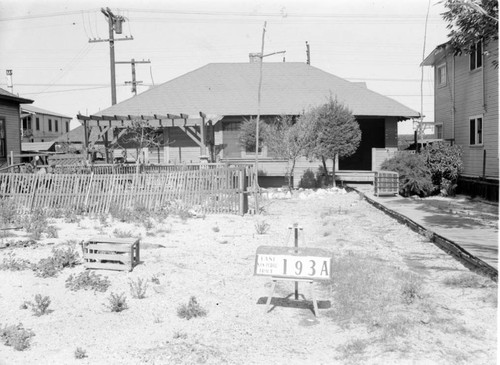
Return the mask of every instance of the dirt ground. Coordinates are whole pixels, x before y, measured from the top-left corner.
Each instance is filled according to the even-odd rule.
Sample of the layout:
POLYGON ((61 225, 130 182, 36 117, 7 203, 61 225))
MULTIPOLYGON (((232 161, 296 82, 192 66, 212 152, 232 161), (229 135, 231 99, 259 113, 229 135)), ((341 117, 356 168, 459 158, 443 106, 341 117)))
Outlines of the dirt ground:
MULTIPOLYGON (((85 218, 71 224, 63 218, 49 220, 58 229, 58 238, 45 238, 32 247, 4 248, 0 250, 0 262, 10 253, 33 262, 50 255, 54 247, 74 244, 92 236, 105 234, 111 236, 126 233, 141 238, 141 263, 131 272, 95 270, 110 279, 111 285, 107 292, 71 291, 64 286, 67 276, 85 271, 84 265, 64 269, 56 278, 39 278, 31 271, 0 271, 0 326, 21 323, 35 333, 29 348, 21 352, 0 344, 0 364, 289 364, 495 364, 497 354, 497 285, 479 276, 472 287, 446 284, 452 280, 468 274, 469 270, 425 239, 374 208, 353 192, 332 189, 301 193, 289 198, 282 193, 267 194, 261 216, 199 215, 184 219, 172 215, 151 225, 85 218), (293 283, 279 281, 269 314, 265 312, 265 301, 269 293, 270 277, 253 276, 256 250, 260 245, 293 246, 288 227, 297 222, 303 229, 298 245, 329 250, 334 257, 333 282, 329 284, 314 283, 315 293, 320 302, 319 317, 313 317, 311 302, 282 300, 293 291, 293 283), (51 313, 40 316, 19 308, 23 301, 32 300, 36 294, 49 295, 51 313), (176 312, 192 295, 207 312, 206 316, 187 320, 179 317, 176 312), (129 308, 119 313, 112 312, 105 306, 111 293, 125 293, 129 308), (133 299, 130 293, 129 280, 149 279, 145 299, 133 299), (408 276, 420 282, 410 294, 402 285, 408 276), (266 234, 258 234, 255 227, 263 222, 270 224, 266 234), (74 352, 77 347, 84 349, 88 357, 75 359, 74 352)), ((2 243, 23 239, 25 232, 17 231, 2 239, 2 243)), ((300 283, 299 292, 310 300, 309 288, 300 283)))

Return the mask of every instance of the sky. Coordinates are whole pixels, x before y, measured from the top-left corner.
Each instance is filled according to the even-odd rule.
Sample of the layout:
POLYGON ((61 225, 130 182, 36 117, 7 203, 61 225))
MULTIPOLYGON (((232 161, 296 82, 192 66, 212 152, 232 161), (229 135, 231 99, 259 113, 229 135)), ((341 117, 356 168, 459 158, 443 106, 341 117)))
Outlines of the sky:
MULTIPOLYGON (((136 64, 136 79, 143 82, 138 87, 139 93, 210 63, 235 62, 248 62, 248 53, 260 51, 263 25, 267 21, 264 54, 282 51, 287 53, 263 58, 266 62, 302 62, 306 62, 306 41, 310 46, 310 65, 351 81, 366 82, 369 89, 392 98, 425 115, 424 121, 434 121, 433 88, 433 70, 429 67, 423 67, 423 108, 421 102, 422 57, 447 40, 448 29, 440 14, 445 10, 438 0, 294 0, 249 0, 119 1, 2 0, 0 4, 0 88, 11 91, 7 86, 6 70, 12 70, 13 93, 33 100, 35 106, 72 117, 71 128, 78 126, 76 114, 90 115, 111 106, 109 42, 88 42, 93 39, 109 39, 108 23, 100 9, 109 7, 114 14, 125 17, 122 34, 114 38, 133 37, 133 40, 115 41, 115 61, 148 60, 152 63, 136 64), (429 8, 429 14, 426 28, 426 15, 429 8)), ((117 102, 134 97, 128 82, 132 80, 130 64, 116 64, 117 102)), ((412 122, 399 123, 399 133, 412 133, 412 122)))

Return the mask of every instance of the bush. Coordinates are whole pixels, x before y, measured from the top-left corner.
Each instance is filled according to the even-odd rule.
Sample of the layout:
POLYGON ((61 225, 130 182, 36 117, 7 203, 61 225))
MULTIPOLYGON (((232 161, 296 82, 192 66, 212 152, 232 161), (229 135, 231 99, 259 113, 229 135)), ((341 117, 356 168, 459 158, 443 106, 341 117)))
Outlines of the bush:
POLYGON ((2 198, 0 201, 0 227, 6 227, 12 224, 17 223, 19 219, 17 211, 17 205, 13 199, 6 198, 2 198))
POLYGON ((87 355, 86 350, 83 349, 79 347, 77 347, 74 353, 74 357, 77 359, 82 359, 87 357, 87 355))
POLYGON ((45 213, 43 209, 37 208, 30 214, 25 216, 21 221, 23 228, 29 233, 30 237, 35 240, 39 240, 42 234, 48 226, 47 218, 45 213))
POLYGON ((403 272, 401 276, 402 280, 401 289, 401 294, 403 302, 408 305, 413 303, 417 299, 422 299, 422 289, 423 281, 421 277, 411 272, 403 272))
POLYGON ((45 278, 48 277, 53 277, 57 275, 63 268, 68 267, 74 267, 78 262, 79 256, 75 249, 71 247, 64 249, 52 249, 52 256, 47 258, 42 259, 36 264, 34 264, 32 268, 36 276, 45 278))
POLYGON ((192 296, 189 301, 187 305, 185 304, 181 305, 177 310, 177 313, 180 318, 185 318, 188 320, 192 318, 201 317, 203 317, 207 315, 207 311, 203 308, 200 305, 197 301, 196 297, 192 296))
POLYGON ((27 260, 23 259, 19 259, 15 257, 15 253, 11 252, 7 254, 7 257, 4 257, 2 262, 0 264, 0 270, 20 271, 28 269, 31 265, 31 263, 27 260))
POLYGON ((304 171, 304 172, 299 183, 299 187, 301 188, 308 189, 312 189, 317 188, 318 184, 314 172, 310 169, 308 169, 304 171))
POLYGON ((36 294, 34 300, 34 302, 29 301, 25 301, 22 306, 22 308, 26 308, 31 307, 31 309, 34 313, 34 315, 39 316, 46 314, 48 314, 48 308, 51 302, 50 297, 48 296, 43 296, 40 294, 36 294))
POLYGON ((0 338, 6 346, 12 346, 15 350, 20 351, 27 349, 30 345, 30 341, 33 336, 35 336, 34 332, 29 329, 25 329, 21 323, 17 325, 6 326, 2 329, 0 329, 0 338))
POLYGON ((421 152, 432 175, 432 181, 436 189, 440 191, 443 195, 454 195, 457 184, 458 177, 463 168, 462 153, 460 146, 456 145, 451 146, 443 142, 438 142, 427 145, 421 152))
POLYGON ((101 275, 97 274, 92 271, 85 271, 75 276, 72 274, 67 278, 65 286, 72 291, 85 290, 92 290, 101 292, 105 292, 111 284, 107 277, 102 278, 101 275))
POLYGON ((399 176, 399 191, 402 196, 418 195, 422 197, 427 196, 432 193, 433 187, 430 170, 426 163, 425 159, 422 155, 405 152, 400 152, 393 157, 383 162, 381 166, 381 170, 392 171, 398 172, 399 176))
POLYGON ((260 221, 255 223, 255 229, 257 233, 257 234, 261 235, 267 233, 270 228, 270 224, 265 221, 260 221))
POLYGON ((137 299, 141 299, 145 298, 145 295, 148 287, 147 280, 148 279, 143 279, 139 278, 135 281, 130 280, 129 283, 130 288, 132 297, 137 299))
POLYGON ((109 303, 105 306, 110 309, 113 312, 120 312, 129 308, 126 302, 126 297, 124 293, 120 294, 111 293, 109 297, 108 298, 109 303))

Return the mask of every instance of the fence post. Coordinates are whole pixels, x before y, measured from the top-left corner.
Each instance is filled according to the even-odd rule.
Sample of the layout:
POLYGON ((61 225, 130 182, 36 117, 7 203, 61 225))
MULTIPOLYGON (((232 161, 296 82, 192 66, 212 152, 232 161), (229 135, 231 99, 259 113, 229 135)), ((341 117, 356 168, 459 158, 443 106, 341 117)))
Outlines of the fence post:
POLYGON ((239 211, 240 209, 240 214, 243 215, 248 212, 248 199, 247 188, 246 179, 245 168, 243 167, 239 169, 239 188, 240 200, 240 204, 239 211))

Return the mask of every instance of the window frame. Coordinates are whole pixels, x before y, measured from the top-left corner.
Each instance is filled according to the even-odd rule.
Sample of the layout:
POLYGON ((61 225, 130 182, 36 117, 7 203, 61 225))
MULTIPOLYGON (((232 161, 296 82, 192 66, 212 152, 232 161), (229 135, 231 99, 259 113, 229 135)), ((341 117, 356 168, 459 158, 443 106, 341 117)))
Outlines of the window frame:
POLYGON ((473 46, 469 55, 469 70, 472 71, 480 69, 483 67, 483 45, 482 41, 477 41, 479 42, 475 42, 473 46))
POLYGON ((436 70, 437 70, 436 78, 437 84, 438 87, 442 87, 447 85, 447 66, 446 62, 443 63, 437 66, 436 70), (444 70, 444 79, 441 79, 440 74, 441 76, 440 70, 444 70))
POLYGON ((52 119, 48 119, 48 131, 51 132, 52 130, 52 119))
POLYGON ((469 146, 484 146, 484 119, 483 115, 478 115, 469 117, 469 146), (480 123, 477 122, 480 121, 480 123))
POLYGON ((58 125, 58 121, 56 118, 54 121, 55 132, 58 132, 59 130, 58 125))
POLYGON ((38 117, 36 117, 35 124, 36 130, 39 131, 40 129, 40 118, 38 117))

